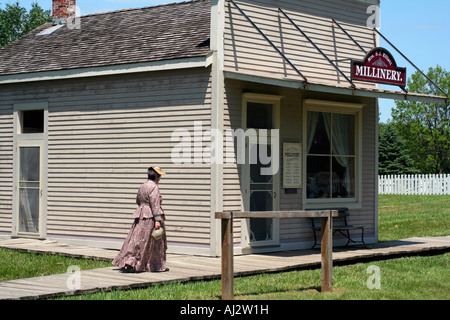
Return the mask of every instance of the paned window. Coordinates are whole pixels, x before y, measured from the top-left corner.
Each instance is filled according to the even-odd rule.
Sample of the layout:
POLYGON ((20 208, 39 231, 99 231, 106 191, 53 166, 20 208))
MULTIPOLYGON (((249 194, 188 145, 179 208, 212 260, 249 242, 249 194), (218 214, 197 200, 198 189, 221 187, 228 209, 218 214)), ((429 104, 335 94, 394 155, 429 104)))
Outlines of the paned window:
POLYGON ((306 158, 306 178, 307 186, 306 195, 307 199, 330 199, 355 198, 356 192, 356 118, 355 114, 344 114, 328 112, 307 111, 306 158))

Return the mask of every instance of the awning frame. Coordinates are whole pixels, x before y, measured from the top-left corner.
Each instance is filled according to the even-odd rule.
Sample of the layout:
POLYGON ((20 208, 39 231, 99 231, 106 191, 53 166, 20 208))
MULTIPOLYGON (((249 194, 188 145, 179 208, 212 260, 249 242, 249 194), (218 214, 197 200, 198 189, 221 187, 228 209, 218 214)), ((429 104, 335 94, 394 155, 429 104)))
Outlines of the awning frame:
MULTIPOLYGON (((241 8, 236 3, 234 0, 226 0, 233 4, 234 6, 246 19, 277 52, 283 59, 286 62, 293 68, 296 73, 302 77, 303 81, 303 88, 307 89, 310 85, 307 78, 302 73, 286 56, 264 33, 241 8)), ((344 73, 314 42, 280 7, 278 11, 282 13, 289 21, 319 52, 350 84, 353 95, 355 95, 355 91, 359 89, 367 92, 367 89, 361 88, 357 88, 356 86, 344 73)), ((405 59, 431 83, 444 95, 443 99, 445 99, 445 104, 448 104, 448 95, 435 83, 427 76, 384 36, 375 28, 373 28, 374 32, 378 33, 381 37, 405 59)), ((422 94, 409 93, 404 86, 400 86, 403 92, 404 98, 407 101, 409 96, 415 100, 426 100, 424 95, 422 94)), ((367 51, 334 19, 332 19, 332 23, 336 24, 366 55, 367 51)), ((439 96, 427 95, 430 99, 428 100, 440 101, 439 96)), ((397 95, 401 92, 390 92, 389 95, 397 95)), ((378 92, 383 90, 371 90, 374 92, 378 92)), ((235 73, 228 72, 229 76, 235 73)), ((315 84, 315 86, 321 86, 321 84, 315 84)), ((324 86, 330 88, 327 84, 324 86)))

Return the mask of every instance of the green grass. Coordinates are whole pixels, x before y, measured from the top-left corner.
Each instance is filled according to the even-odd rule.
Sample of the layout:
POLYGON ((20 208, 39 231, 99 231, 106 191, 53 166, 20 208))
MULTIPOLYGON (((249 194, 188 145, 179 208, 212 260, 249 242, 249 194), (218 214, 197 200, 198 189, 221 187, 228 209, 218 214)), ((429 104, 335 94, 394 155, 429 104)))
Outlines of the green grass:
POLYGON ((0 249, 0 281, 5 281, 14 279, 34 277, 63 273, 67 272, 68 267, 72 265, 76 265, 82 270, 104 267, 112 266, 110 262, 85 259, 81 259, 66 257, 58 255, 27 253, 12 250, 0 249))
MULTIPOLYGON (((320 294, 320 269, 260 275, 235 279, 235 298, 247 300, 277 300, 281 299, 290 300, 298 299, 311 300, 377 299, 416 300, 420 299, 450 300, 450 253, 440 255, 423 257, 412 257, 333 267, 333 293, 320 294), (372 275, 367 273, 367 267, 374 265, 380 268, 381 289, 367 289, 366 281, 372 275)), ((412 237, 431 236, 450 236, 450 196, 402 196, 380 195, 379 200, 379 241, 395 240, 412 237)), ((111 266, 110 262, 78 259, 52 255, 40 255, 0 249, 0 281, 12 279, 40 276, 66 272, 69 266, 76 265, 83 269, 88 269, 111 266)), ((220 299, 221 280, 184 283, 176 283, 153 286, 145 289, 135 290, 106 292, 63 298, 62 299, 97 300, 215 300, 220 299)))
MULTIPOLYGON (((333 292, 320 294, 320 270, 308 270, 271 274, 265 274, 248 277, 235 278, 235 285, 234 289, 235 299, 244 300, 385 300, 450 300, 450 252, 442 255, 423 257, 412 257, 334 267, 333 272, 333 292), (367 288, 367 282, 372 273, 367 273, 368 267, 373 265, 379 267, 380 273, 380 289, 371 289, 367 288)), ((83 300, 219 300, 221 291, 221 280, 187 283, 175 283, 155 286, 144 289, 125 291, 104 292, 71 297, 65 297, 60 299, 83 300)))
POLYGON ((379 195, 379 241, 388 241, 409 238, 409 237, 440 236, 445 236, 450 235, 450 196, 446 195, 438 196, 395 195, 379 195))

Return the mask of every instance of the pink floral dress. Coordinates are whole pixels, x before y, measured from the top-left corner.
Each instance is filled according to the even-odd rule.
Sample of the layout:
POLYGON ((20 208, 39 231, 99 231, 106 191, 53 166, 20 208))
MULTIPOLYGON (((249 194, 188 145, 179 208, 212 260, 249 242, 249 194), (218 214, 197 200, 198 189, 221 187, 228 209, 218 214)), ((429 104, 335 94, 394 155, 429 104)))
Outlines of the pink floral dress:
POLYGON ((151 236, 155 224, 155 220, 160 222, 161 227, 165 229, 165 217, 164 212, 161 206, 162 198, 160 194, 158 186, 155 182, 149 180, 141 186, 137 194, 136 201, 138 206, 133 215, 135 219, 126 239, 119 253, 112 263, 121 268, 133 268, 133 271, 140 272, 150 271, 153 272, 160 272, 167 271, 166 260, 167 243, 166 232, 160 240, 154 240, 151 236))

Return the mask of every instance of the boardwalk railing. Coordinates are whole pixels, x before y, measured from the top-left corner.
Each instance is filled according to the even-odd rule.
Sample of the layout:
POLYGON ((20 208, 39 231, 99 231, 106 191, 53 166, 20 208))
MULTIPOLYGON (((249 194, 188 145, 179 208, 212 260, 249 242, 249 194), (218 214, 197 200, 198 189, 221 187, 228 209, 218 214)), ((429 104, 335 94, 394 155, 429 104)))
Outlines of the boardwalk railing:
POLYGON ((439 174, 433 175, 420 174, 416 175, 380 175, 378 178, 379 185, 378 192, 380 194, 389 194, 412 195, 450 195, 450 174, 439 174))
POLYGON ((321 244, 321 291, 324 292, 332 291, 332 217, 338 216, 338 210, 319 210, 315 211, 265 211, 243 212, 215 212, 215 219, 221 219, 222 245, 221 257, 222 265, 222 300, 233 300, 234 292, 234 274, 233 251, 233 219, 242 218, 321 218, 322 239, 321 244))

